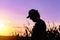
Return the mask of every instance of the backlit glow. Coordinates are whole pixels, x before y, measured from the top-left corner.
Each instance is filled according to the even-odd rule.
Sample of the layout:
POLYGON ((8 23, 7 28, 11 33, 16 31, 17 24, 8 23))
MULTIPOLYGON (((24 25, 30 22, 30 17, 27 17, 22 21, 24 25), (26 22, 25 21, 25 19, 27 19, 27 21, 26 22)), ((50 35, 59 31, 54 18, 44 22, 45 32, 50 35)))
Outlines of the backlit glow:
POLYGON ((1 21, 0 24, 0 31, 4 29, 4 25, 1 21))
POLYGON ((11 35, 9 33, 13 32, 12 31, 12 26, 7 23, 6 21, 1 21, 0 19, 0 35, 4 36, 11 35))

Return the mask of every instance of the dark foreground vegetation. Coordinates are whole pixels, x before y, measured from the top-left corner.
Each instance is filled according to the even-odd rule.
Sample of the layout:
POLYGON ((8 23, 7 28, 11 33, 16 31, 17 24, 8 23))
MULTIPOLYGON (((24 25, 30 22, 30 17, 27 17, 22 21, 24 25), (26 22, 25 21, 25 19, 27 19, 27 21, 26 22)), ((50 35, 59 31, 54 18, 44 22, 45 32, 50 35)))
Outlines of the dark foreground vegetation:
MULTIPOLYGON (((26 40, 28 39, 26 37, 22 37, 16 36, 0 36, 0 40, 26 40)), ((29 37, 28 37, 29 40, 31 38, 29 37)))

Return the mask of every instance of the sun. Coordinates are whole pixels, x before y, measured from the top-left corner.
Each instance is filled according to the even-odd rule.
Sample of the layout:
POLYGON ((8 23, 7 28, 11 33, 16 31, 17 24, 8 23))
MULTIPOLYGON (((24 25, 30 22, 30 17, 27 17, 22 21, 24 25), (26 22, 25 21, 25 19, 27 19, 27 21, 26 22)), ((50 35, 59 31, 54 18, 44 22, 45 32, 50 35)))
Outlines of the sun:
POLYGON ((12 33, 10 32, 14 31, 14 28, 13 30, 12 25, 10 25, 7 21, 3 20, 0 20, 0 36, 4 36, 11 35, 8 33, 12 33))
POLYGON ((4 29, 4 25, 1 21, 0 23, 0 30, 3 30, 4 29))

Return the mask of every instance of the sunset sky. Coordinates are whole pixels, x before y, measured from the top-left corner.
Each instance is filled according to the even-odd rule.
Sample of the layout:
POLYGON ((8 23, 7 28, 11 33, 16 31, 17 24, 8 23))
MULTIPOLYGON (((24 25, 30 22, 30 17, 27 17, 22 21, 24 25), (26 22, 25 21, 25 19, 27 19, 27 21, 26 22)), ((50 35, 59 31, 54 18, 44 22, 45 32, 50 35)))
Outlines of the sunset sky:
MULTIPOLYGON (((46 23, 49 21, 50 23, 55 22, 56 24, 59 24, 60 23, 60 0, 0 0, 0 23, 3 22, 4 25, 5 25, 4 28, 6 28, 6 30, 10 29, 9 31, 13 29, 10 29, 10 28, 15 28, 15 27, 18 28, 18 27, 23 27, 24 24, 27 25, 28 20, 30 21, 30 19, 26 19, 27 16, 28 16, 28 12, 30 9, 37 9, 39 12, 40 13, 41 17, 46 23), (5 26, 7 26, 5 27, 5 26)), ((6 34, 2 34, 2 33, 5 33, 5 31, 0 30, 0 33, 1 35, 7 35, 7 33, 6 34), (2 32, 1 31, 2 31, 2 32)), ((30 22, 30 24, 32 25, 31 23, 33 22, 30 22)), ((1 25, 1 24, 0 25, 1 25)))

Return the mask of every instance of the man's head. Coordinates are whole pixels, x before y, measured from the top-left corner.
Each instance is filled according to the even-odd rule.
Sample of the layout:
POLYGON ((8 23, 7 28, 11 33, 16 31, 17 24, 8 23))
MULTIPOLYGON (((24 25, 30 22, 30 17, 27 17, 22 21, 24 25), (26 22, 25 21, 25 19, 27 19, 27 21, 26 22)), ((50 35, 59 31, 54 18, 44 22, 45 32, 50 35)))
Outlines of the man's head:
POLYGON ((28 14, 30 14, 26 17, 29 18, 35 22, 36 21, 40 18, 40 16, 38 10, 32 9, 30 10, 29 10, 28 14))

